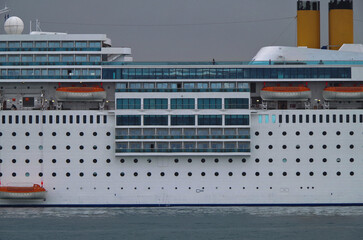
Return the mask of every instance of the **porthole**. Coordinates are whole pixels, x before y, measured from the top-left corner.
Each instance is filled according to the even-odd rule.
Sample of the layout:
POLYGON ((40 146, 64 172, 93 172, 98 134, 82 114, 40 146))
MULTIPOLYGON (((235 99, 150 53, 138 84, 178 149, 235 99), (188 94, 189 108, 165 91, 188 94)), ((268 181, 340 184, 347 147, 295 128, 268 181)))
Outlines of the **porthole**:
POLYGON ((322 148, 325 149, 327 148, 327 145, 323 145, 322 148))
POLYGON ((255 172, 255 176, 259 176, 261 174, 259 172, 255 172))
POLYGON ((54 171, 52 174, 53 177, 56 177, 56 173, 54 171))
POLYGON ((323 172, 323 176, 327 176, 327 172, 323 172))
POLYGON ((313 145, 309 145, 309 149, 313 149, 315 147, 313 145))
POLYGON ((192 159, 190 158, 186 161, 188 161, 188 163, 192 163, 192 159))
POLYGON ((84 136, 84 133, 82 132, 79 133, 80 136, 84 136))
POLYGON ((259 136, 259 132, 257 130, 255 133, 256 136, 259 136))
POLYGON ((12 163, 16 163, 16 159, 12 159, 12 163))
POLYGON ((151 172, 148 172, 147 175, 148 176, 150 177, 152 175, 151 172))
POLYGON ((354 135, 354 132, 352 131, 351 130, 349 134, 351 135, 354 135))
POLYGON ((56 136, 56 132, 52 132, 52 136, 56 136))
POLYGON ((313 157, 312 159, 311 157, 309 160, 310 163, 313 163, 314 161, 313 157))
POLYGON ((123 173, 122 171, 120 174, 121 177, 124 177, 125 175, 124 171, 123 173))
POLYGON ((108 144, 106 147, 107 150, 110 150, 111 148, 110 144, 109 146, 108 144))
POLYGON ((354 145, 352 143, 350 146, 350 149, 354 149, 354 145))
POLYGON ((282 160, 283 163, 286 163, 287 161, 286 157, 285 159, 284 157, 282 160))
POLYGON ((273 172, 269 172, 269 176, 273 176, 273 172))
POLYGON ((214 175, 216 176, 219 176, 219 173, 217 172, 216 171, 214 175))
POLYGON ((268 148, 271 149, 274 147, 271 145, 269 145, 268 148))
POLYGON ((95 144, 93 147, 94 150, 97 150, 97 146, 95 144))
POLYGON ((255 149, 259 149, 259 145, 255 145, 255 149))
POLYGON ((38 161, 40 164, 43 163, 43 159, 39 159, 38 161))
POLYGON ((66 163, 70 163, 72 161, 70 159, 66 159, 66 163))
POLYGON ((80 177, 83 177, 84 175, 83 171, 82 173, 81 171, 79 174, 80 177))
POLYGON ((327 135, 327 133, 328 132, 324 131, 323 130, 322 135, 326 136, 324 135, 327 135))
POLYGON ((38 134, 39 136, 43 136, 43 132, 39 132, 38 134))
POLYGON ((25 174, 25 177, 29 177, 30 175, 29 171, 28 173, 27 171, 25 174))
POLYGON ((107 158, 106 163, 110 163, 111 161, 112 160, 108 159, 107 158))
POLYGON ((93 163, 97 163, 97 159, 93 159, 93 163))
POLYGON ((107 132, 106 135, 109 136, 112 134, 109 132, 107 132))
POLYGON ((174 162, 177 163, 179 162, 179 159, 174 159, 174 162))
POLYGON ((287 176, 287 172, 283 172, 282 176, 283 174, 283 176, 287 176))
POLYGON ((206 175, 205 172, 201 172, 201 176, 205 176, 206 175))
POLYGON ((120 159, 120 163, 124 163, 125 161, 125 159, 120 159))
POLYGON ((271 159, 270 157, 268 161, 270 162, 268 163, 270 163, 274 162, 273 161, 272 157, 271 159))
POLYGON ((97 172, 93 172, 93 176, 96 177, 97 176, 97 172))
POLYGON ((178 177, 176 176, 179 176, 179 174, 180 173, 176 172, 175 171, 174 176, 178 177))
POLYGON ((233 176, 233 172, 229 172, 228 174, 229 176, 233 176))
POLYGON ((312 172, 310 172, 309 175, 312 176, 315 174, 312 172))
POLYGON ((27 132, 26 131, 25 136, 30 136, 30 134, 31 133, 27 132))
POLYGON ((160 176, 164 177, 162 176, 165 176, 165 174, 166 173, 162 172, 161 171, 160 176))
POLYGON ((242 176, 246 176, 246 172, 242 172, 242 176))
POLYGON ((218 163, 219 161, 219 159, 217 157, 214 161, 216 162, 214 163, 218 163))
POLYGON ((350 158, 350 162, 354 162, 354 158, 350 158))
POLYGON ((274 135, 273 134, 273 132, 269 131, 268 134, 270 136, 274 135))
POLYGON ((83 150, 84 148, 83 144, 82 146, 81 144, 79 147, 80 150, 83 150))
POLYGON ((298 136, 300 135, 300 132, 298 131, 297 130, 295 134, 298 136))
POLYGON ((259 158, 256 158, 255 161, 257 163, 261 162, 260 161, 259 158))
POLYGON ((53 150, 56 150, 57 147, 54 145, 52 147, 53 150))
POLYGON ((336 174, 338 175, 336 176, 341 176, 341 172, 338 171, 336 174))
POLYGON ((134 161, 133 159, 134 163, 138 163, 138 159, 134 159, 134 161))
POLYGON ((12 132, 12 136, 16 136, 16 132, 12 132))
POLYGON ((136 172, 135 171, 133 175, 136 177, 138 176, 138 173, 136 172))
POLYGON ((16 177, 16 173, 14 171, 12 174, 13 177, 16 177))
POLYGON ((52 163, 56 163, 56 159, 52 159, 52 163))
POLYGON ((354 172, 352 170, 350 173, 350 176, 354 176, 354 172))
POLYGON ((70 177, 70 173, 68 171, 66 174, 67 177, 70 177))
POLYGON ((68 133, 67 131, 66 136, 70 136, 71 135, 69 131, 68 133))
POLYGON ((2 134, 4 133, 0 132, 0 136, 4 135, 2 134))
POLYGON ((70 150, 71 148, 68 144, 66 147, 67 150, 70 150))
POLYGON ((93 136, 97 136, 97 132, 93 132, 93 136))
POLYGON ((336 134, 337 135, 339 136, 341 134, 340 131, 337 131, 336 134))
POLYGON ((328 161, 326 160, 328 159, 324 158, 321 160, 325 163, 328 161))
POLYGON ((283 134, 281 135, 286 136, 287 134, 287 132, 285 131, 281 133, 283 134))
POLYGON ((230 158, 228 161, 230 163, 234 162, 232 161, 234 160, 230 158))
POLYGON ((0 150, 2 150, 2 146, 0 144, 0 150))
POLYGON ((300 172, 296 172, 296 176, 300 176, 300 172))
MULTIPOLYGON (((26 158, 25 163, 29 164, 27 163, 30 163, 30 161, 31 160, 27 159, 26 158)), ((0 159, 0 164, 2 162, 0 159)))
POLYGON ((204 163, 207 161, 203 158, 202 160, 201 158, 201 162, 204 163))
POLYGON ((296 145, 296 149, 300 149, 300 145, 296 145))
POLYGON ((110 177, 111 175, 110 171, 109 173, 108 171, 106 174, 107 177, 110 177))
POLYGON ((339 145, 336 145, 336 148, 339 149, 341 148, 341 145, 337 144, 339 145))
POLYGON ((242 161, 244 163, 246 163, 246 158, 243 158, 242 161))
POLYGON ((188 172, 188 176, 192 176, 192 173, 190 172, 188 172))
POLYGON ((14 144, 12 147, 13 150, 16 150, 16 146, 14 144))
POLYGON ((313 136, 314 133, 311 131, 309 133, 310 136, 313 136))
POLYGON ((283 145, 282 148, 285 149, 288 147, 285 145, 283 145))
POLYGON ((38 146, 39 150, 43 150, 43 146, 41 145, 38 146))
POLYGON ((3 174, 1 173, 3 172, 0 172, 0 176, 1 178, 3 174))

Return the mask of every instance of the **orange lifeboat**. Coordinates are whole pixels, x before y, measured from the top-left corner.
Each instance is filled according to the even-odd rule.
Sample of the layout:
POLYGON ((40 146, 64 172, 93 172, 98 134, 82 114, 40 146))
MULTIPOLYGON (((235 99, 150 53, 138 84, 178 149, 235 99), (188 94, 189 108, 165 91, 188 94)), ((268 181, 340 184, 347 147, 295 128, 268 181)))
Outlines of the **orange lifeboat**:
POLYGON ((262 88, 260 94, 261 94, 261 98, 266 101, 289 101, 287 100, 294 101, 307 101, 310 97, 311 99, 311 91, 308 87, 304 86, 268 86, 270 87, 266 87, 262 88))
POLYGON ((17 186, 4 186, 0 187, 0 199, 45 199, 45 196, 46 192, 45 188, 37 184, 35 184, 31 187, 17 186))
POLYGON ((332 101, 336 100, 341 101, 347 100, 345 101, 354 100, 363 100, 363 86, 347 87, 340 86, 338 87, 326 87, 323 92, 323 98, 328 101, 332 101))
POLYGON ((60 87, 56 89, 56 99, 59 101, 102 101, 106 99, 106 92, 104 88, 100 87, 60 87))

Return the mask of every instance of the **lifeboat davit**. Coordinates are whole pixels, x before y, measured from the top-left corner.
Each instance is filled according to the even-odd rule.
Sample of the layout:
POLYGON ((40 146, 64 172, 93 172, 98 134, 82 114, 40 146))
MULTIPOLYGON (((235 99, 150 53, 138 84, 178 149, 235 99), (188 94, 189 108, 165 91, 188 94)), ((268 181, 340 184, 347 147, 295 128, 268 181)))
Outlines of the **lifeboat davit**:
POLYGON ((13 186, 0 186, 0 199, 45 199, 45 196, 46 192, 45 188, 37 184, 35 184, 31 187, 13 186))
POLYGON ((100 87, 59 87, 56 91, 56 97, 57 101, 102 101, 106 99, 106 92, 104 88, 100 87))
POLYGON ((308 87, 302 86, 268 86, 270 87, 266 87, 262 88, 260 93, 263 100, 270 101, 307 101, 310 97, 311 99, 311 91, 308 87))
POLYGON ((349 87, 343 87, 339 86, 341 87, 326 87, 323 92, 323 98, 328 101, 336 101, 334 100, 342 101, 346 100, 347 101, 351 100, 355 101, 359 100, 363 100, 363 86, 349 87))

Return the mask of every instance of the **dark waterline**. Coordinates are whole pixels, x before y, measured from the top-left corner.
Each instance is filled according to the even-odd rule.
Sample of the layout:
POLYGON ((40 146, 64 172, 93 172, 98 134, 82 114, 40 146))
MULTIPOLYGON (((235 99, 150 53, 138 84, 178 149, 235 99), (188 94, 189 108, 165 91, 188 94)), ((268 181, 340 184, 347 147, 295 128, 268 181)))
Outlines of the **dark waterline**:
POLYGON ((188 208, 175 207, 171 208, 0 208, 0 240, 41 239, 53 240, 74 239, 86 240, 101 239, 295 239, 363 239, 363 207, 220 207, 188 208))

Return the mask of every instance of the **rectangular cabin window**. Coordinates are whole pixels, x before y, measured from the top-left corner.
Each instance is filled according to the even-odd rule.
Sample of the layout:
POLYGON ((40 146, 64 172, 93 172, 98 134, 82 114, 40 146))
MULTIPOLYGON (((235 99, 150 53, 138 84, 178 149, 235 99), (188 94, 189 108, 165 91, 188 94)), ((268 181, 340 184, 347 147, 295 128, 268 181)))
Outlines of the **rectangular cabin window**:
POLYGON ((360 114, 359 119, 360 123, 363 123, 363 114, 360 114))
POLYGON ((60 120, 60 119, 59 115, 56 115, 56 124, 59 124, 60 120))
POLYGON ((356 115, 354 113, 353 117, 352 121, 354 122, 352 123, 356 123, 356 115))
POLYGON ((33 119, 32 116, 33 115, 30 115, 28 116, 29 124, 32 124, 33 119))
POLYGON ((104 116, 103 119, 103 123, 106 124, 107 124, 107 116, 104 116))
POLYGON ((292 115, 292 123, 296 123, 296 115, 292 115))
POLYGON ((96 118, 97 124, 100 124, 100 116, 98 114, 96 118))
POLYGON ((72 124, 73 124, 73 115, 70 115, 69 118, 69 123, 72 124))
POLYGON ((46 116, 43 115, 42 118, 42 123, 45 124, 46 124, 46 116))
POLYGON ((83 115, 83 123, 86 124, 87 122, 87 116, 85 115, 83 115))
POLYGON ((289 123, 289 115, 286 115, 285 117, 286 123, 289 123))
POLYGON ((67 123, 66 119, 67 121, 67 116, 65 115, 63 115, 62 119, 63 117, 63 124, 66 124, 67 123))
POLYGON ((300 114, 299 117, 299 123, 303 123, 303 115, 300 114))
POLYGON ((80 122, 80 115, 76 115, 76 123, 79 124, 80 122))
POLYGON ((12 124, 12 116, 10 114, 8 117, 8 123, 11 124, 12 124))
POLYGON ((336 116, 337 115, 333 114, 333 123, 336 123, 336 116))
POLYGON ((17 114, 15 117, 15 123, 18 124, 19 124, 19 116, 17 114))
POLYGON ((22 124, 26 124, 26 116, 24 114, 22 117, 22 124))
POLYGON ((265 115, 265 123, 269 123, 269 115, 265 115))
POLYGON ((342 123, 343 123, 343 115, 341 113, 339 116, 339 122, 342 123))
POLYGON ((309 115, 306 115, 306 121, 304 122, 309 123, 309 115))
POLYGON ((276 123, 276 115, 272 115, 271 120, 272 123, 276 123))
POLYGON ((49 124, 52 124, 53 122, 53 116, 51 115, 49 115, 49 124))
POLYGON ((4 116, 2 116, 2 124, 5 124, 6 122, 6 117, 4 116))
POLYGON ((349 123, 350 121, 350 115, 347 114, 346 117, 346 123, 349 123))
POLYGON ((93 115, 90 115, 90 124, 93 124, 93 115))
POLYGON ((282 123, 282 115, 279 115, 279 123, 282 123))
POLYGON ((39 119, 40 119, 39 115, 36 115, 36 124, 39 124, 39 119))
POLYGON ((326 123, 329 123, 330 121, 330 115, 326 115, 326 123))
POLYGON ((319 122, 322 123, 323 123, 323 115, 321 113, 319 116, 319 122))
POLYGON ((259 115, 258 117, 258 121, 261 125, 262 121, 262 115, 259 115))
POLYGON ((312 121, 314 123, 316 123, 316 115, 315 114, 311 115, 313 116, 312 121))

